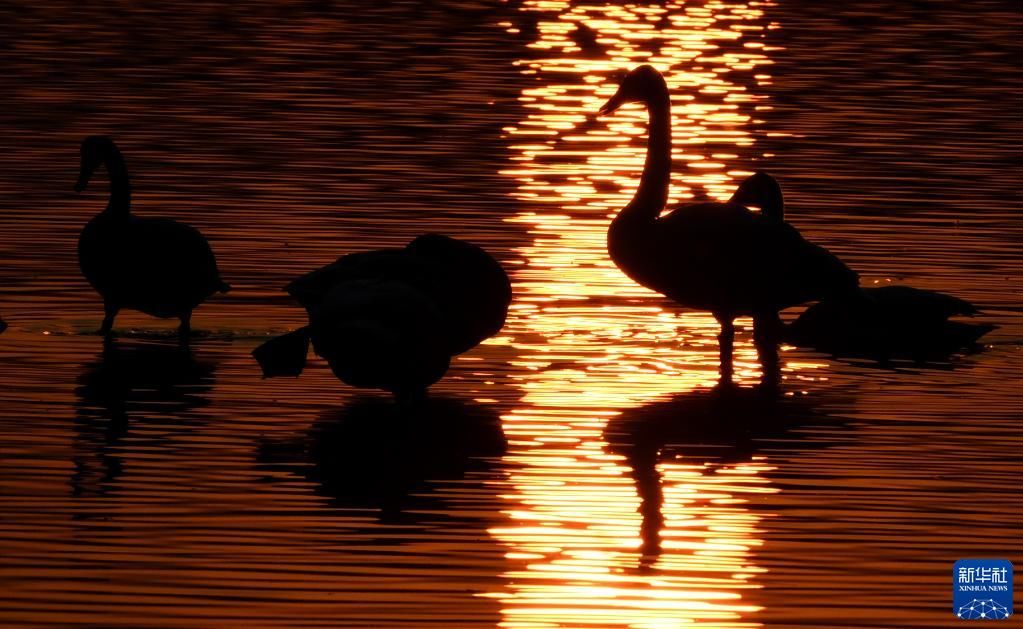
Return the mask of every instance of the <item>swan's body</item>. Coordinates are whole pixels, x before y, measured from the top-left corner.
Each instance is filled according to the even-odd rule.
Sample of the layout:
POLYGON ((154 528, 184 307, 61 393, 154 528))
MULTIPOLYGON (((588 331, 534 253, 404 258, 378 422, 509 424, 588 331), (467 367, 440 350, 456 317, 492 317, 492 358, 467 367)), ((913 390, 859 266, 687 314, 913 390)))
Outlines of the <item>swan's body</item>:
POLYGON ((110 335, 117 312, 124 308, 131 308, 159 318, 180 318, 182 334, 188 333, 192 310, 216 292, 227 292, 229 286, 221 279, 214 255, 205 237, 191 226, 166 218, 137 217, 130 214, 130 185, 123 158, 111 139, 93 136, 82 143, 82 170, 76 189, 83 190, 94 170, 100 163, 105 164, 111 181, 111 197, 106 209, 87 223, 80 236, 78 246, 79 263, 84 276, 103 298, 105 315, 101 332, 110 335))
POLYGON ((863 289, 857 294, 824 300, 810 307, 786 329, 786 341, 799 346, 809 347, 838 355, 867 356, 883 360, 893 357, 902 357, 922 360, 947 356, 959 350, 972 347, 985 334, 995 328, 991 325, 966 323, 949 319, 956 316, 973 316, 978 310, 968 302, 946 294, 903 286, 888 286, 863 289))
POLYGON ((690 308, 709 311, 729 318, 768 314, 818 298, 832 289, 836 280, 854 285, 857 277, 829 252, 807 241, 789 224, 752 211, 736 202, 716 203, 684 204, 662 218, 631 224, 628 218, 613 221, 608 237, 609 253, 621 270, 634 280, 690 308))
POLYGON ((306 327, 268 342, 253 352, 267 376, 299 374, 304 366, 307 345, 310 340, 316 353, 326 359, 337 377, 352 386, 389 390, 400 398, 417 397, 446 373, 451 357, 471 349, 502 328, 511 298, 510 282, 498 262, 475 245, 438 235, 420 236, 403 249, 383 250, 345 255, 333 263, 296 279, 285 290, 308 310, 310 324, 306 327))
POLYGON ((670 103, 667 86, 659 73, 647 65, 630 72, 613 98, 600 111, 609 114, 626 102, 641 102, 647 107, 650 119, 647 155, 641 182, 633 200, 613 219, 608 234, 609 255, 623 272, 638 283, 663 294, 685 307, 712 312, 722 326, 720 339, 723 376, 730 373, 734 318, 753 315, 758 346, 765 362, 774 362, 779 310, 833 293, 855 290, 858 277, 830 252, 805 240, 798 231, 784 221, 784 206, 780 189, 772 177, 760 172, 744 181, 729 203, 706 202, 683 205, 663 217, 661 213, 667 203, 671 161, 670 103), (746 204, 761 206, 759 214, 747 208, 746 204))

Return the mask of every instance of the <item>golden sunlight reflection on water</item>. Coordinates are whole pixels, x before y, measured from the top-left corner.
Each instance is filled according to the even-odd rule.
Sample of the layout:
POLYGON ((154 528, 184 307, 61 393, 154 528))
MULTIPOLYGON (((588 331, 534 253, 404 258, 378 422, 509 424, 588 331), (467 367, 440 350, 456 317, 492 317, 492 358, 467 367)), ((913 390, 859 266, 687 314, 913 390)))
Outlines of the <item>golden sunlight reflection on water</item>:
MULTIPOLYGON (((671 393, 710 387, 718 378, 717 325, 708 313, 682 312, 622 275, 606 255, 605 236, 609 219, 628 201, 637 184, 645 156, 645 111, 636 105, 599 121, 593 113, 615 91, 615 73, 646 62, 663 72, 672 90, 675 146, 671 204, 694 198, 727 199, 754 157, 755 114, 765 101, 746 87, 768 80, 763 68, 770 63, 762 38, 768 27, 762 2, 605 6, 535 1, 524 4, 523 13, 535 20, 539 39, 529 47, 536 56, 519 61, 524 75, 536 81, 520 95, 527 117, 506 131, 513 156, 505 174, 517 182, 517 195, 529 209, 508 220, 526 226, 533 242, 520 251, 527 262, 515 271, 516 297, 507 330, 520 354, 522 404, 503 418, 510 445, 507 523, 489 531, 508 548, 507 587, 490 595, 503 601, 503 627, 596 627, 757 626, 750 618, 759 608, 743 601, 743 592, 757 585, 751 549, 759 544, 756 515, 744 506, 755 493, 776 491, 765 481, 766 462, 756 459, 717 467, 680 460, 657 464, 663 496, 657 555, 647 557, 640 531, 644 526, 634 476, 623 456, 610 452, 603 433, 608 421, 623 410, 671 393), (577 23, 596 33, 595 42, 577 41, 577 23)), ((747 340, 736 347, 736 378, 745 385, 759 377, 754 349, 747 340)))

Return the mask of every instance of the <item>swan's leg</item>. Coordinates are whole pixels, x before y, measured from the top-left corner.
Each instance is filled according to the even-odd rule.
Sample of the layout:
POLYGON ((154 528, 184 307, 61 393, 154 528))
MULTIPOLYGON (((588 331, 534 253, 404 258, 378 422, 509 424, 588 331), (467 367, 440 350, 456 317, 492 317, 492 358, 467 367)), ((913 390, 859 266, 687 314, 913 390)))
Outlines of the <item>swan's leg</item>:
POLYGON ((106 301, 104 304, 104 318, 99 332, 106 337, 111 336, 115 318, 119 311, 119 307, 106 301))
POLYGON ((722 382, 730 382, 734 373, 733 356, 734 330, 734 322, 732 317, 728 315, 716 315, 715 316, 720 325, 719 342, 720 368, 720 378, 722 382))
POLYGON ((190 321, 192 313, 191 311, 183 312, 180 317, 181 323, 178 330, 180 340, 184 341, 188 339, 191 333, 190 321))
POLYGON ((756 348, 763 372, 762 381, 765 386, 776 386, 780 380, 780 363, 778 349, 782 328, 782 324, 777 312, 768 311, 754 315, 754 344, 756 348))

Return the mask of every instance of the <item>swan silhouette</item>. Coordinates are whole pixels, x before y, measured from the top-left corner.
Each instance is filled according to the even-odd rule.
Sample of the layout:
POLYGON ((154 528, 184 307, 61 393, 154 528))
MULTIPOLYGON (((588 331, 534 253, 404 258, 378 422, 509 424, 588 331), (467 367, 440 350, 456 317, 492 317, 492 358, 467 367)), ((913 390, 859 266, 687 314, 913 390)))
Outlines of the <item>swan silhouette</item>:
POLYGON ((579 48, 582 55, 592 58, 596 58, 606 53, 606 47, 598 41, 598 33, 587 25, 581 22, 577 22, 574 28, 569 35, 574 44, 579 48))
POLYGON ((811 306, 786 328, 785 340, 794 345, 812 348, 837 355, 872 357, 882 362, 895 357, 909 358, 922 361, 946 358, 958 351, 973 347, 982 336, 995 329, 994 325, 969 323, 951 320, 953 316, 972 316, 978 313, 977 307, 967 301, 942 293, 903 286, 885 286, 864 289, 854 294, 826 299, 811 306))
POLYGON ((662 217, 661 213, 667 203, 671 163, 670 99, 667 86, 659 71, 645 64, 628 73, 614 95, 598 112, 603 116, 614 112, 626 103, 639 102, 647 107, 649 118, 648 147, 641 181, 633 199, 613 220, 608 231, 608 251, 613 261, 629 278, 689 308, 710 311, 721 325, 719 340, 722 379, 731 378, 735 317, 753 316, 755 339, 767 380, 777 370, 777 343, 781 328, 778 312, 787 307, 858 288, 858 276, 828 251, 805 240, 796 229, 785 222, 783 196, 775 179, 761 172, 745 180, 727 203, 701 202, 682 205, 662 217), (759 214, 747 208, 747 204, 761 207, 759 214))
POLYGON ((326 359, 335 375, 350 386, 390 390, 400 401, 417 398, 446 373, 452 356, 465 352, 499 331, 503 326, 511 298, 510 281, 500 264, 482 249, 469 243, 433 233, 418 237, 402 249, 388 249, 344 255, 335 262, 298 278, 284 289, 308 310, 309 325, 264 343, 253 352, 266 377, 300 374, 304 367, 310 339, 317 354, 326 359))
POLYGON ((124 455, 129 448, 156 449, 165 446, 166 429, 171 425, 196 425, 201 423, 195 411, 209 405, 208 395, 214 386, 216 362, 196 358, 189 348, 176 343, 143 343, 124 346, 112 342, 103 344, 102 352, 96 359, 84 365, 76 390, 76 416, 74 422, 73 457, 74 471, 69 482, 74 496, 106 495, 115 491, 124 467, 124 455), (153 436, 134 435, 130 447, 124 443, 132 427, 150 422, 160 423, 163 427, 153 436))
POLYGON ((96 168, 104 163, 110 180, 110 198, 106 208, 86 224, 79 238, 78 249, 80 267, 85 277, 103 298, 105 314, 100 333, 111 335, 115 317, 122 308, 131 308, 159 318, 180 318, 179 331, 183 339, 189 334, 192 310, 216 292, 228 292, 230 286, 221 279, 214 255, 205 237, 191 226, 166 218, 134 217, 130 211, 130 182, 124 159, 113 140, 104 136, 89 136, 82 142, 80 174, 74 189, 78 192, 84 190, 96 168))
POLYGON ((377 512, 381 521, 411 523, 416 517, 415 512, 443 512, 443 500, 431 495, 430 484, 440 480, 462 480, 470 473, 486 471, 506 452, 506 444, 498 412, 491 406, 439 396, 430 398, 412 409, 378 396, 359 395, 340 409, 326 412, 298 439, 261 441, 258 451, 259 467, 266 470, 288 471, 314 482, 318 493, 330 499, 333 506, 345 509, 369 509, 377 512))
POLYGON ((767 447, 772 450, 794 449, 801 450, 834 446, 840 443, 833 434, 825 441, 799 439, 793 432, 811 425, 826 425, 831 429, 847 430, 847 422, 842 418, 829 416, 820 411, 820 399, 808 397, 780 395, 770 387, 745 388, 726 381, 709 390, 692 391, 653 401, 643 406, 627 410, 609 421, 602 435, 611 453, 623 456, 640 499, 641 528, 640 567, 647 570, 655 564, 662 551, 661 543, 664 526, 662 476, 660 464, 681 456, 688 465, 702 465, 709 471, 747 462, 767 447))

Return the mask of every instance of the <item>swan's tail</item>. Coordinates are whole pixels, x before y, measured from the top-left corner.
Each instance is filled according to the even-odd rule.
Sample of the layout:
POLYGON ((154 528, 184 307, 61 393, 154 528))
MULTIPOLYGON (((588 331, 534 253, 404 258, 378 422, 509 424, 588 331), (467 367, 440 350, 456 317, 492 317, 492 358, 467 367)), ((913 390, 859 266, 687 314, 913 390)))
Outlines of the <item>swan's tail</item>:
POLYGON ((946 334, 956 348, 972 346, 978 344, 981 338, 993 330, 997 329, 997 326, 992 324, 974 324, 956 321, 950 321, 946 323, 946 334))
POLYGON ((309 336, 307 326, 292 332, 273 338, 256 348, 251 354, 261 366, 264 377, 297 376, 303 371, 306 361, 309 345, 309 336))

